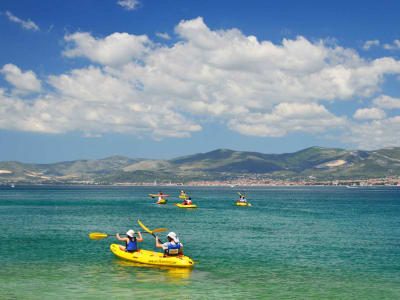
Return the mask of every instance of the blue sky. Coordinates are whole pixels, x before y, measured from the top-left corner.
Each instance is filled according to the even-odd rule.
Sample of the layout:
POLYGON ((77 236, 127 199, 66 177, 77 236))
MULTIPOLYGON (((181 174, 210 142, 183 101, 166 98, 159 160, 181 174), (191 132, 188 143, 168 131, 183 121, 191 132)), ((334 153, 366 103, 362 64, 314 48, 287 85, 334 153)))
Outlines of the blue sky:
POLYGON ((43 163, 88 158, 102 158, 116 154, 132 157, 167 158, 222 148, 269 153, 293 152, 313 145, 351 149, 375 149, 400 145, 400 41, 398 12, 400 8, 399 1, 270 1, 153 1, 149 0, 61 1, 15 1, 2 0, 0 7, 0 159, 43 163))

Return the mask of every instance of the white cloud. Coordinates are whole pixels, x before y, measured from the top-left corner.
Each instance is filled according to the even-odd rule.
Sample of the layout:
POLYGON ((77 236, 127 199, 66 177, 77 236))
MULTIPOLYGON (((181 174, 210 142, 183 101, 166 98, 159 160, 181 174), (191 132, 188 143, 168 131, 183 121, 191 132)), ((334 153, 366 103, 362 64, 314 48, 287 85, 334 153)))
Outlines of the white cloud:
POLYGON ((395 40, 394 39, 393 44, 384 44, 384 49, 391 50, 399 50, 400 48, 400 40, 395 40))
POLYGON ((8 82, 15 87, 14 92, 20 94, 25 94, 33 92, 40 92, 42 88, 41 87, 41 82, 37 79, 36 75, 33 71, 29 71, 23 72, 16 66, 12 64, 5 64, 0 71, 4 76, 7 82, 8 82))
POLYGON ((9 20, 13 22, 18 23, 25 29, 29 30, 38 31, 40 30, 39 26, 38 26, 32 21, 28 19, 27 21, 22 20, 11 13, 12 12, 6 11, 6 14, 9 20))
POLYGON ((396 116, 394 117, 381 120, 374 120, 369 122, 355 123, 348 127, 348 130, 343 137, 344 141, 352 143, 358 146, 359 148, 367 150, 393 146, 400 146, 399 140, 400 124, 400 116, 396 116))
POLYGON ((271 113, 246 115, 240 118, 235 118, 229 121, 229 127, 234 130, 246 135, 269 137, 281 137, 291 132, 301 131, 315 133, 322 132, 331 129, 337 129, 346 125, 346 118, 337 117, 330 113, 324 106, 312 103, 311 104, 295 103, 282 103, 274 107, 271 113))
POLYGON ((170 40, 171 38, 168 33, 161 33, 157 32, 156 35, 157 36, 163 39, 170 40))
POLYGON ((367 51, 368 50, 373 46, 378 46, 380 45, 380 41, 378 40, 368 40, 370 41, 366 41, 363 46, 363 49, 367 51))
POLYGON ((117 3, 125 9, 128 10, 134 10, 136 9, 139 2, 138 0, 119 0, 117 3))
POLYGON ((82 32, 78 32, 70 35, 66 35, 64 39, 68 44, 68 48, 62 54, 70 58, 79 57, 86 57, 95 62, 108 65, 123 64, 135 59, 139 59, 145 55, 150 50, 148 47, 150 44, 148 37, 144 35, 137 36, 126 33, 115 33, 108 36, 103 39, 97 39, 92 37, 90 33, 82 32))
MULTIPOLYGON (((300 131, 315 134, 328 133, 332 130, 343 131, 350 125, 356 129, 367 121, 350 121, 344 116, 337 116, 327 109, 327 103, 351 101, 360 97, 373 97, 382 87, 386 74, 400 74, 400 62, 394 58, 384 57, 371 60, 364 59, 355 51, 324 40, 312 41, 300 36, 295 39, 283 39, 281 43, 259 40, 254 36, 246 36, 239 29, 211 30, 200 17, 192 20, 182 21, 174 28, 179 40, 173 44, 153 43, 147 36, 124 33, 114 33, 105 37, 96 37, 89 33, 79 32, 64 36, 68 46, 62 53, 68 58, 82 57, 89 60, 86 67, 58 75, 50 75, 46 82, 52 87, 28 105, 17 97, 12 99, 2 96, 7 112, 0 113, 1 118, 10 119, 9 114, 14 112, 13 121, 23 120, 12 124, 22 130, 39 130, 45 132, 64 132, 81 129, 88 137, 108 132, 122 132, 141 136, 148 135, 158 139, 167 136, 185 137, 201 129, 201 120, 215 120, 242 134, 264 137, 280 137, 292 132, 300 131)), ((355 137, 353 143, 361 143, 355 137)), ((386 118, 381 110, 381 117, 386 118)))
POLYGON ((374 104, 375 105, 384 109, 400 109, 400 98, 394 98, 386 95, 382 95, 372 100, 374 104))
POLYGON ((365 108, 363 109, 359 109, 355 112, 353 116, 355 119, 362 120, 366 120, 371 119, 375 120, 378 119, 382 119, 386 117, 386 115, 384 111, 378 108, 365 108))

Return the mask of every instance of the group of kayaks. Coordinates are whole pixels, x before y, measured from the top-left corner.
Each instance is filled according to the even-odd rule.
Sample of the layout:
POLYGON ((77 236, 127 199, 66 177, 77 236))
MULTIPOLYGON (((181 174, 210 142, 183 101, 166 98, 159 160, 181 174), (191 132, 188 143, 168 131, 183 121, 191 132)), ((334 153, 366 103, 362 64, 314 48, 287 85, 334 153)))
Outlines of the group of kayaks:
MULTIPOLYGON (((176 256, 167 256, 163 253, 141 249, 135 252, 127 252, 121 249, 119 244, 110 244, 110 250, 118 257, 125 260, 149 266, 175 267, 178 268, 190 268, 194 266, 194 262, 190 257, 182 255, 176 256)), ((182 190, 178 198, 185 200, 183 203, 174 203, 177 207, 184 208, 197 208, 197 205, 193 204, 190 197, 182 190)), ((169 195, 160 192, 157 194, 149 194, 150 197, 158 199, 157 203, 162 205, 167 204, 169 195)), ((251 203, 247 202, 246 197, 247 193, 243 194, 238 191, 239 199, 233 204, 237 206, 251 206, 251 203)), ((168 229, 155 229, 151 231, 138 220, 139 225, 148 233, 152 234, 155 238, 154 232, 166 231, 168 229)), ((110 236, 103 233, 92 233, 88 235, 92 239, 100 239, 110 236)))
MULTIPOLYGON (((179 198, 185 200, 181 203, 174 203, 177 207, 184 208, 197 208, 197 205, 192 203, 191 198, 182 190, 179 196, 179 198)), ((170 195, 164 194, 160 191, 158 194, 150 194, 148 195, 152 198, 156 198, 158 199, 156 203, 156 204, 163 205, 167 204, 168 200, 166 198, 170 197, 168 196, 170 195)))

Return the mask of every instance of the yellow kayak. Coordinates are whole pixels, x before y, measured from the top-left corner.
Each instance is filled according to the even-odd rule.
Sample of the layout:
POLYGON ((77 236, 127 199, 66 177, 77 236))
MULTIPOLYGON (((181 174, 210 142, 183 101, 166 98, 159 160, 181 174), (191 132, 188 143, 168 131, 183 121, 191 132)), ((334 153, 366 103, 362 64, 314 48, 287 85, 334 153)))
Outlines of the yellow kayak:
POLYGON ((251 203, 245 202, 236 202, 235 205, 240 206, 251 206, 251 203))
POLYGON ((167 202, 167 200, 166 199, 162 199, 158 201, 157 204, 166 204, 167 202))
POLYGON ((197 208, 197 205, 193 204, 189 205, 184 205, 179 203, 175 203, 176 206, 183 208, 197 208))
POLYGON ((186 256, 177 257, 164 257, 163 253, 140 249, 140 251, 131 253, 124 251, 120 249, 118 244, 111 244, 110 248, 113 253, 120 258, 130 261, 149 265, 168 266, 186 268, 195 266, 192 259, 186 256))

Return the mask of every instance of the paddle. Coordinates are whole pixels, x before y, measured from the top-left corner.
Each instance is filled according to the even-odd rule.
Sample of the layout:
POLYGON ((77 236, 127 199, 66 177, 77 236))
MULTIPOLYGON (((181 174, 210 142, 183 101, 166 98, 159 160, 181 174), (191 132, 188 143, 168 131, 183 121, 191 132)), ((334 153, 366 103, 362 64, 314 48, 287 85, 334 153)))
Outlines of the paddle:
MULTIPOLYGON (((116 234, 112 234, 100 233, 90 233, 89 236, 90 239, 98 240, 99 239, 103 239, 112 236, 116 236, 116 234)), ((153 232, 163 232, 169 230, 166 228, 160 228, 153 230, 153 232)), ((147 232, 142 232, 145 233, 149 233, 147 232)), ((122 234, 120 235, 124 235, 126 234, 122 234)))
MULTIPOLYGON (((138 220, 138 224, 148 233, 153 235, 154 238, 156 238, 156 234, 155 236, 154 232, 159 232, 161 231, 156 231, 156 229, 152 231, 145 226, 140 220, 138 220)), ((159 238, 159 242, 162 244, 163 243, 159 238)))

